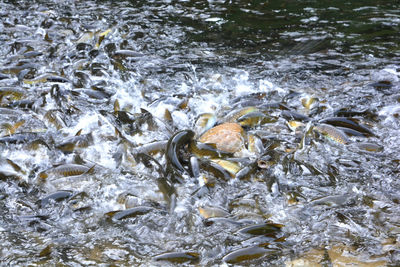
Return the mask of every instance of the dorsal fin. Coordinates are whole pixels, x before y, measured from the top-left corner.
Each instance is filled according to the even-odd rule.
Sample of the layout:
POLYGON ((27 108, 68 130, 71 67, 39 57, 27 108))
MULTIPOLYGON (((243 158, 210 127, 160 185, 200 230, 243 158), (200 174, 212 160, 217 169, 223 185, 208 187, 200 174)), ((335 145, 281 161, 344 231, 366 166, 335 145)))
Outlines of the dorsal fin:
POLYGON ((95 163, 90 169, 85 172, 86 173, 88 174, 93 173, 94 169, 96 165, 95 163))
POLYGON ((118 137, 122 137, 122 133, 115 127, 115 135, 118 137))
POLYGON ((114 103, 114 114, 116 114, 119 110, 120 112, 120 105, 118 99, 116 99, 114 103))
POLYGON ((74 135, 77 136, 81 135, 82 129, 81 129, 74 135))
POLYGON ((165 120, 171 123, 173 120, 172 116, 170 111, 166 108, 164 114, 164 116, 165 120))

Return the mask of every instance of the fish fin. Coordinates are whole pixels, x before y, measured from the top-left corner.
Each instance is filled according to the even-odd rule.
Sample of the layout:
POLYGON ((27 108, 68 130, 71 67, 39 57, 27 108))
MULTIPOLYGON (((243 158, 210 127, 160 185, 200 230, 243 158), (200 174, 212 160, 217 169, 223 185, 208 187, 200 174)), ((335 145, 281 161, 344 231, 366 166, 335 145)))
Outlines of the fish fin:
POLYGON ((119 110, 120 112, 120 105, 118 99, 116 99, 114 103, 114 114, 116 114, 119 110))
POLYGON ((122 136, 122 134, 115 126, 114 131, 115 129, 115 134, 116 136, 121 138, 122 136))
POLYGON ((171 123, 173 120, 172 116, 170 111, 166 108, 164 113, 164 117, 167 121, 171 123))
POLYGON ((94 169, 96 165, 95 163, 89 170, 84 173, 87 174, 92 174, 94 171, 94 169))
POLYGON ((74 135, 77 136, 81 135, 82 129, 81 129, 74 135))

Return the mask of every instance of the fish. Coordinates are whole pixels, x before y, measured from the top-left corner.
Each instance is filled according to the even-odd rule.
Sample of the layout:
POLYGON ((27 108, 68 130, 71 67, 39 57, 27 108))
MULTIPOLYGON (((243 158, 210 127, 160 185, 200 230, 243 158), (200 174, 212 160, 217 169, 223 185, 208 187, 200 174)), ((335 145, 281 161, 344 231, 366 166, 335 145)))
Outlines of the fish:
POLYGON ((59 110, 55 109, 51 109, 45 113, 44 118, 48 120, 48 122, 49 122, 56 127, 57 130, 59 130, 66 127, 66 123, 63 117, 64 117, 64 114, 59 110))
POLYGON ((216 177, 221 178, 225 180, 228 180, 232 178, 232 176, 230 172, 229 172, 223 167, 217 163, 206 159, 200 159, 199 162, 201 168, 211 173, 216 177))
POLYGON ((299 128, 305 128, 306 125, 302 122, 294 120, 291 120, 287 122, 288 126, 292 131, 296 131, 299 128))
POLYGON ((314 130, 322 134, 332 140, 338 143, 343 144, 348 144, 350 140, 349 139, 346 134, 342 131, 333 126, 326 124, 321 124, 314 126, 314 130))
POLYGON ((185 168, 182 165, 179 159, 179 149, 190 142, 193 138, 194 136, 194 132, 190 130, 184 130, 176 133, 170 138, 167 144, 166 154, 165 155, 167 163, 167 168, 175 168, 181 172, 186 172, 185 168))
POLYGON ((369 129, 366 126, 359 124, 358 120, 350 117, 331 117, 319 121, 319 123, 328 124, 334 126, 344 127, 348 128, 361 132, 370 136, 375 136, 375 134, 369 129))
POLYGON ((98 49, 105 38, 111 31, 112 33, 112 29, 108 29, 102 32, 97 33, 98 39, 98 41, 96 43, 95 48, 98 49))
POLYGON ((198 209, 201 216, 205 219, 213 218, 218 217, 226 217, 230 215, 229 212, 226 211, 220 208, 214 207, 205 206, 203 207, 199 207, 198 209))
POLYGON ((217 149, 215 144, 207 144, 199 142, 192 140, 189 145, 189 151, 195 155, 199 157, 222 158, 220 157, 232 157, 233 153, 226 152, 221 150, 217 149))
POLYGON ((139 207, 129 208, 131 209, 122 210, 107 212, 105 215, 113 219, 114 220, 121 220, 129 218, 133 218, 139 216, 139 215, 143 215, 150 212, 154 210, 154 208, 145 206, 137 206, 139 207))
POLYGON ((82 148, 87 147, 92 144, 93 144, 93 137, 91 133, 87 134, 81 135, 82 129, 77 132, 75 136, 67 138, 67 139, 55 147, 59 149, 65 153, 69 153, 73 152, 75 148, 82 148))
POLYGON ((250 225, 252 226, 247 226, 237 231, 241 234, 258 235, 274 235, 274 237, 278 231, 279 233, 284 226, 285 225, 273 223, 260 223, 262 224, 250 225))
POLYGON ((263 143, 261 139, 258 135, 252 133, 248 133, 248 148, 249 152, 256 153, 254 154, 260 155, 264 153, 265 151, 265 149, 263 143))
POLYGON ((28 109, 32 109, 33 105, 35 104, 36 100, 28 99, 25 99, 21 100, 11 101, 5 105, 5 107, 10 108, 15 108, 28 109))
POLYGON ((266 104, 264 100, 263 103, 259 105, 257 105, 257 108, 261 110, 264 113, 269 112, 272 110, 290 110, 290 109, 287 105, 282 103, 283 102, 267 102, 266 104))
POLYGON ((131 50, 116 50, 114 53, 114 57, 129 58, 139 58, 144 56, 144 54, 142 53, 131 50))
POLYGON ((276 252, 276 250, 268 249, 263 247, 257 246, 252 246, 250 247, 240 248, 229 253, 222 258, 222 262, 223 261, 230 264, 236 264, 241 263, 245 261, 249 261, 257 259, 264 257, 268 253, 276 252))
POLYGON ((200 136, 205 132, 210 129, 215 125, 217 121, 217 117, 212 113, 202 113, 204 114, 200 114, 196 120, 194 128, 194 130, 196 134, 196 136, 200 136))
POLYGON ((7 96, 11 96, 12 98, 12 100, 18 100, 22 98, 27 91, 19 88, 13 87, 0 87, 0 104, 3 98, 3 97, 7 96))
POLYGON ((200 167, 199 162, 197 158, 198 157, 192 156, 190 158, 190 169, 193 177, 197 179, 200 177, 200 167))
POLYGON ((30 63, 20 63, 16 65, 12 65, 2 69, 3 72, 7 74, 14 74, 18 76, 26 70, 34 70, 35 73, 36 71, 36 70, 40 68, 40 65, 36 63, 32 63, 28 62, 30 63))
POLYGON ((129 130, 130 134, 135 134, 140 132, 144 124, 147 124, 148 128, 148 130, 152 130, 156 129, 156 124, 154 120, 153 115, 145 109, 141 109, 141 113, 135 113, 133 114, 126 111, 121 111, 121 110, 114 112, 116 115, 116 122, 119 124, 126 124, 129 126, 129 130))
POLYGON ((165 200, 169 206, 171 210, 173 210, 175 206, 176 190, 173 184, 168 178, 168 176, 161 164, 155 159, 151 156, 145 153, 138 153, 134 154, 135 159, 137 162, 141 162, 148 168, 153 168, 157 171, 159 175, 156 179, 157 184, 160 191, 162 193, 165 200))
POLYGON ((247 113, 244 115, 237 118, 237 122, 242 126, 248 126, 250 127, 262 124, 277 122, 278 118, 270 116, 268 116, 262 112, 260 111, 254 111, 247 113))
POLYGON ((311 120, 312 119, 307 116, 291 110, 283 110, 281 113, 282 117, 289 121, 294 120, 296 121, 307 122, 311 120))
POLYGON ((21 132, 23 133, 17 133, 1 137, 0 138, 0 144, 24 144, 33 143, 38 141, 44 143, 49 149, 49 146, 46 141, 45 139, 45 135, 44 133, 36 132, 29 132, 25 133, 21 132))
POLYGON ((383 146, 381 146, 377 144, 367 142, 364 142, 360 143, 356 143, 356 146, 360 149, 365 151, 374 152, 378 152, 383 151, 383 146))
POLYGON ((88 97, 91 99, 96 100, 101 100, 108 101, 112 94, 103 90, 85 89, 76 89, 75 88, 74 93, 78 93, 83 97, 85 98, 88 97))
POLYGON ((154 154, 156 153, 165 151, 167 146, 168 140, 164 140, 160 141, 157 141, 149 143, 143 145, 132 149, 133 153, 137 153, 154 154))
POLYGON ((257 107, 253 106, 249 106, 247 107, 241 108, 237 110, 234 110, 229 113, 225 116, 224 117, 223 122, 227 122, 234 123, 239 121, 237 120, 241 117, 242 117, 247 114, 254 112, 260 112, 260 111, 257 107))
POLYGON ((137 162, 141 162, 142 163, 148 168, 153 168, 158 172, 160 177, 167 177, 167 174, 164 169, 162 165, 153 157, 145 153, 140 152, 134 154, 134 157, 137 162))
POLYGON ((42 179, 46 179, 47 178, 51 175, 52 176, 62 176, 64 177, 81 175, 87 173, 89 173, 93 171, 95 166, 89 167, 84 165, 74 164, 65 164, 55 167, 51 168, 44 171, 40 172, 38 176, 42 179))
POLYGON ((58 202, 69 198, 72 197, 73 193, 72 191, 66 190, 60 190, 45 197, 39 200, 38 203, 40 207, 43 207, 47 205, 52 201, 58 202))
POLYGON ((1 126, 1 128, 5 129, 7 134, 10 135, 14 134, 18 128, 24 124, 25 122, 25 120, 21 120, 17 122, 12 124, 8 123, 3 123, 1 126))
POLYGON ((319 99, 315 97, 309 97, 305 98, 302 98, 301 101, 302 105, 307 109, 305 110, 309 110, 311 109, 315 106, 318 105, 319 99))
POLYGON ((231 218, 221 217, 212 217, 204 220, 204 225, 207 226, 207 227, 215 224, 220 225, 226 226, 227 225, 231 225, 240 226, 242 223, 239 221, 231 218))
POLYGON ((0 170, 0 181, 5 181, 9 179, 12 180, 20 181, 22 180, 22 176, 21 178, 17 173, 13 172, 6 171, 4 170, 0 170))
POLYGON ((333 207, 340 206, 342 206, 349 202, 352 198, 353 196, 350 194, 344 194, 342 195, 333 195, 317 198, 310 201, 309 204, 314 206, 317 205, 325 205, 333 207))
POLYGON ((365 134, 353 129, 345 127, 342 127, 336 126, 336 128, 342 131, 348 136, 354 136, 363 137, 367 137, 369 136, 365 134))
POLYGON ((370 109, 358 110, 354 110, 347 108, 342 108, 336 111, 332 114, 336 117, 359 117, 375 120, 378 118, 378 114, 372 110, 370 109))
POLYGON ((216 159, 211 159, 211 161, 219 165, 230 173, 233 178, 241 168, 239 164, 237 162, 233 162, 228 160, 216 159))
POLYGON ((253 164, 248 165, 244 167, 236 173, 236 179, 237 179, 241 180, 246 179, 252 175, 257 169, 257 165, 253 163, 253 164))
POLYGON ((233 108, 244 107, 253 106, 257 106, 262 104, 265 103, 267 93, 263 92, 259 92, 255 93, 252 93, 247 95, 241 96, 235 98, 230 102, 233 108))
POLYGON ((15 171, 25 174, 25 170, 24 172, 21 167, 13 161, 9 159, 6 159, 6 161, 15 171))
POLYGON ((169 253, 164 253, 153 257, 153 260, 158 261, 167 261, 175 264, 179 264, 187 262, 189 262, 193 264, 198 263, 200 259, 200 257, 199 253, 195 252, 167 252, 169 253))
POLYGON ((70 83, 72 82, 68 79, 60 76, 46 73, 48 74, 44 74, 32 79, 24 79, 22 83, 30 85, 34 84, 50 82, 57 83, 70 83))

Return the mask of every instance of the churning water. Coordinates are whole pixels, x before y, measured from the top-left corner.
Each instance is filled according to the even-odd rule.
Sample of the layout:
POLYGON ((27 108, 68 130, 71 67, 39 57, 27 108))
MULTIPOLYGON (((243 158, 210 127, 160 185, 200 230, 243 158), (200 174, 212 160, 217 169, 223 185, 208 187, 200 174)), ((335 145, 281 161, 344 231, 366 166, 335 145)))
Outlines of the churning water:
POLYGON ((400 182, 399 178, 400 112, 400 5, 394 1, 365 1, 361 3, 318 1, 0 1, 0 238, 0 263, 12 266, 62 265, 173 266, 177 264, 204 266, 238 264, 260 266, 397 266, 400 262, 400 182), (236 153, 222 153, 212 144, 203 148, 197 140, 208 127, 227 122, 238 123, 244 128, 243 145, 236 153))

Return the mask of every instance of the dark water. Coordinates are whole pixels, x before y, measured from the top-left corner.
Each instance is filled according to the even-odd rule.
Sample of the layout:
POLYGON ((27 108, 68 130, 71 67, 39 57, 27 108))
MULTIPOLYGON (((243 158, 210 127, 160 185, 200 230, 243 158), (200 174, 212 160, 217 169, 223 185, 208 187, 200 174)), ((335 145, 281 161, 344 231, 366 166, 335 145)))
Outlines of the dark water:
POLYGON ((0 1, 0 237, 0 263, 5 266, 67 265, 174 266, 178 260, 187 265, 215 266, 233 263, 257 266, 345 266, 352 263, 361 266, 397 266, 400 262, 399 172, 400 56, 400 3, 393 1, 251 1, 0 1), (145 145, 157 141, 171 141, 175 133, 189 129, 198 131, 195 125, 200 114, 213 113, 220 124, 230 113, 249 106, 255 107, 269 119, 243 128, 262 144, 262 149, 223 157, 242 170, 236 176, 200 157, 200 175, 194 175, 190 159, 194 152, 184 143, 177 149, 183 170, 172 164, 165 150, 165 142, 155 151, 148 150, 145 145), (338 117, 352 117, 359 136, 349 136, 347 144, 342 144, 318 134, 318 124, 338 121, 338 117), (304 125, 295 131, 287 126, 296 114, 309 116, 300 119, 304 125), (256 162, 267 159, 267 169, 256 162), (253 166, 248 175, 241 175, 248 166, 253 166), (264 225, 257 231, 245 227, 264 225), (63 171, 58 166, 70 168, 63 171))

